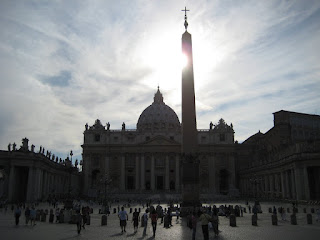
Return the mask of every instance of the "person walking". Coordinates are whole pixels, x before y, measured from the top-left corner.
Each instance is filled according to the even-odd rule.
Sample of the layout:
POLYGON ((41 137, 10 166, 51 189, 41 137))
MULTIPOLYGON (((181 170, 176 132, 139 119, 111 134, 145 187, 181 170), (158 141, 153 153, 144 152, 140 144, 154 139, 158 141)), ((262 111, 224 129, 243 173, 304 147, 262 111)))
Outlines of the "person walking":
POLYGON ((55 212, 56 218, 56 223, 59 222, 60 210, 58 207, 55 212))
POLYGON ((219 235, 218 225, 219 223, 218 212, 218 208, 217 210, 216 206, 213 207, 212 216, 212 221, 213 229, 216 237, 217 236, 219 235))
POLYGON ((139 211, 138 213, 137 208, 134 209, 136 210, 134 210, 132 219, 134 228, 134 233, 136 233, 138 228, 138 225, 140 220, 139 211))
POLYGON ((85 226, 87 222, 88 216, 89 213, 88 208, 84 207, 82 209, 82 219, 83 217, 82 222, 82 228, 85 229, 85 226))
POLYGON ((146 209, 144 214, 143 215, 144 230, 143 233, 144 237, 146 234, 146 232, 148 220, 148 211, 149 213, 148 209, 146 209))
POLYGON ((36 211, 34 205, 30 210, 30 220, 31 226, 35 226, 36 224, 35 225, 36 215, 36 211))
POLYGON ((155 237, 156 230, 157 226, 158 215, 155 209, 154 208, 150 216, 151 220, 151 222, 153 230, 153 237, 155 237))
POLYGON ((26 224, 27 226, 30 218, 30 210, 28 206, 25 211, 25 218, 26 224))
POLYGON ((124 207, 121 207, 121 211, 119 211, 118 216, 120 220, 120 226, 123 234, 123 232, 126 232, 126 221, 128 220, 128 216, 126 210, 125 212, 124 207))
POLYGON ((77 209, 76 219, 77 231, 79 235, 81 231, 82 221, 82 216, 79 209, 78 211, 77 209))
POLYGON ((203 210, 202 213, 199 218, 199 221, 201 221, 203 236, 204 236, 204 240, 209 240, 209 237, 208 224, 211 219, 211 216, 209 215, 203 210))
POLYGON ((197 225, 197 216, 195 210, 192 214, 191 218, 192 232, 192 240, 195 240, 197 225))
POLYGON ((16 207, 14 214, 15 218, 15 224, 18 225, 19 223, 19 219, 21 215, 21 210, 19 206, 20 205, 17 205, 17 209, 16 207))

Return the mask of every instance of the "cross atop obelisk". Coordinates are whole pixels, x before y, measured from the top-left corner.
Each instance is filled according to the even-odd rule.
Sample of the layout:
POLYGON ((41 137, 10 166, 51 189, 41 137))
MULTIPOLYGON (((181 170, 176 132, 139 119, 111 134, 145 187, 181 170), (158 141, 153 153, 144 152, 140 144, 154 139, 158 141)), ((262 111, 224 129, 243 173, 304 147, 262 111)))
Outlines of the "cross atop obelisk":
POLYGON ((180 11, 184 11, 185 13, 185 20, 184 25, 186 30, 187 30, 188 24, 187 20, 187 16, 186 12, 191 10, 187 10, 185 6, 185 9, 180 11))

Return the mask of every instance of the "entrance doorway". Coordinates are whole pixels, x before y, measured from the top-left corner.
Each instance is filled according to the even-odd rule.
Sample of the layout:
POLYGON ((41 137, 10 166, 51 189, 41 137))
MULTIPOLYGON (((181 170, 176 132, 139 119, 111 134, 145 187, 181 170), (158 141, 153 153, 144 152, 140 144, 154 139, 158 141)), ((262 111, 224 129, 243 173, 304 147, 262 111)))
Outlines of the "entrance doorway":
POLYGON ((219 178, 220 186, 220 193, 222 194, 226 194, 224 195, 228 194, 228 183, 229 185, 228 180, 229 174, 227 170, 225 169, 221 169, 223 170, 220 170, 219 178))
POLYGON ((159 190, 163 190, 164 188, 164 177, 162 176, 157 176, 156 179, 156 189, 159 190))
POLYGON ((134 176, 127 176, 127 189, 129 190, 133 190, 135 186, 134 176))
POLYGON ((320 167, 312 166, 314 167, 309 167, 307 168, 309 185, 310 199, 315 200, 316 200, 320 199, 320 167))
POLYGON ((170 190, 175 190, 175 182, 174 181, 170 181, 170 190))
MULTIPOLYGON (((28 186, 29 167, 20 167, 20 166, 15 168, 16 172, 15 176, 16 176, 15 180, 14 197, 13 199, 19 202, 24 202, 26 201, 28 186)), ((33 187, 32 185, 31 187, 33 187)))

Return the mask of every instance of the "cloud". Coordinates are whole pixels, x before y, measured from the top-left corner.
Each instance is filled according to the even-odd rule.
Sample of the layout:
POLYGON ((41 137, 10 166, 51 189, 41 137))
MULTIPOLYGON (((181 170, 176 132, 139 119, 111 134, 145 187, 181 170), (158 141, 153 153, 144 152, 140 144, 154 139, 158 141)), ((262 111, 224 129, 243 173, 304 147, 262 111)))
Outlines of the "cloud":
MULTIPOLYGON (((128 128, 134 128, 142 111, 151 104, 158 84, 163 95, 165 103, 176 111, 181 121, 181 72, 176 59, 181 51, 181 35, 184 31, 183 21, 185 1, 95 1, 43 1, 39 2, 19 1, 2 1, 0 12, 0 69, 1 73, 0 104, 0 145, 4 150, 9 142, 18 142, 26 136, 37 148, 41 145, 64 158, 73 149, 76 158, 81 158, 82 132, 87 121, 91 126, 98 117, 103 123, 110 122, 112 129, 120 129, 123 121, 128 128)), ((233 123, 237 140, 242 141, 259 130, 266 132, 273 124, 272 113, 281 109, 319 114, 319 70, 320 14, 320 3, 316 1, 209 1, 201 0, 190 3, 188 15, 189 26, 187 30, 192 33, 198 128, 208 128, 210 121, 216 123, 221 118, 233 123)))
POLYGON ((72 76, 70 71, 62 71, 58 74, 60 75, 52 76, 41 76, 39 77, 41 82, 45 84, 47 84, 51 86, 65 87, 69 85, 69 82, 72 76))

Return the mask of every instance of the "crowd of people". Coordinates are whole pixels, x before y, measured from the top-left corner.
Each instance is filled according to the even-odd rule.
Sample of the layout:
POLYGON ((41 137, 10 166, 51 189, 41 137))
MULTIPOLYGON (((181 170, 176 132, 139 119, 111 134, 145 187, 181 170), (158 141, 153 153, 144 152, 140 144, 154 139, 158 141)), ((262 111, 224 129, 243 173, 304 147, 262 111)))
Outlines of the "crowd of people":
MULTIPOLYGON (((153 237, 155 238, 158 224, 163 225, 164 229, 173 227, 172 220, 175 216, 177 224, 180 218, 180 208, 179 203, 175 205, 173 201, 168 202, 166 208, 158 201, 146 200, 148 201, 139 200, 135 202, 128 200, 125 204, 121 204, 116 198, 107 204, 105 214, 109 215, 113 206, 113 214, 116 213, 120 221, 121 234, 126 233, 129 217, 133 226, 134 235, 138 232, 140 222, 143 236, 147 235, 148 224, 151 224, 153 237), (132 211, 131 205, 140 206, 132 211), (125 208, 130 208, 131 217, 125 208)), ((242 217, 244 212, 256 214, 261 211, 261 206, 258 206, 256 203, 252 206, 247 203, 245 208, 240 205, 231 206, 223 205, 218 206, 214 205, 210 206, 197 207, 186 213, 187 226, 192 230, 192 239, 196 239, 197 229, 197 225, 201 226, 201 229, 204 240, 209 240, 210 228, 214 235, 218 236, 220 232, 219 227, 219 217, 223 216, 229 219, 231 215, 238 217, 242 217)), ((36 209, 39 203, 34 203, 29 205, 23 204, 11 205, 11 210, 14 215, 15 225, 19 225, 21 216, 24 215, 26 225, 36 226, 36 220, 39 220, 39 209, 36 209)), ((85 206, 83 201, 73 201, 72 208, 68 211, 72 211, 72 221, 77 226, 76 230, 79 235, 90 219, 90 214, 93 210, 89 206, 85 206)), ((56 201, 47 203, 56 210, 50 210, 50 222, 60 223, 65 210, 62 203, 56 201), (55 222, 54 219, 53 214, 55 217, 55 222)), ((280 214, 282 220, 287 221, 287 210, 282 206, 278 207, 274 206, 268 210, 274 215, 280 214)), ((320 208, 316 209, 316 221, 320 221, 320 208)), ((3 208, 7 213, 8 205, 4 205, 3 208)), ((296 207, 294 204, 291 211, 295 212, 296 207)), ((99 213, 103 214, 100 209, 99 213)))

